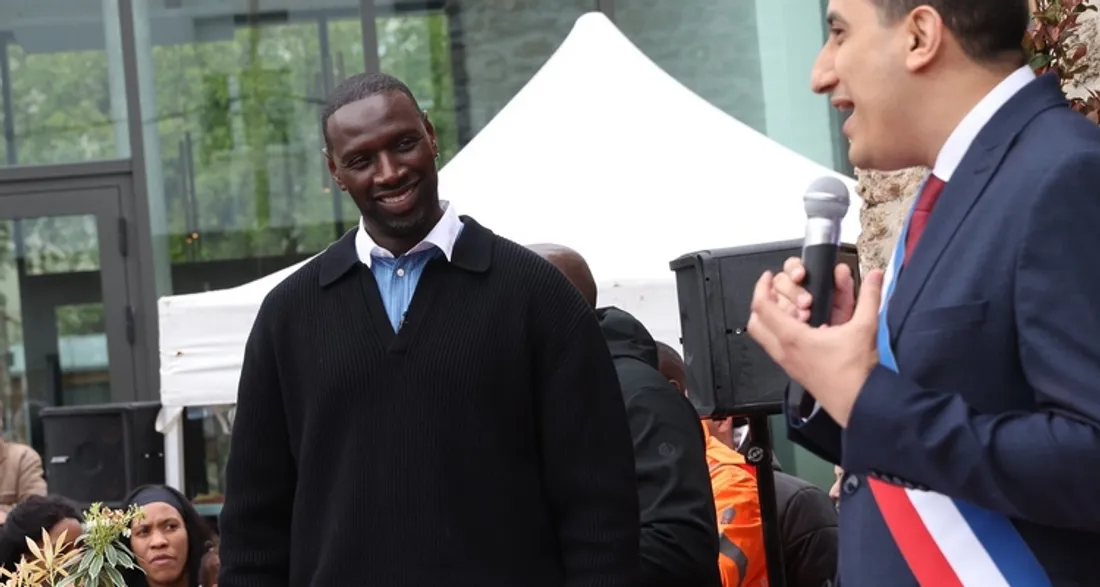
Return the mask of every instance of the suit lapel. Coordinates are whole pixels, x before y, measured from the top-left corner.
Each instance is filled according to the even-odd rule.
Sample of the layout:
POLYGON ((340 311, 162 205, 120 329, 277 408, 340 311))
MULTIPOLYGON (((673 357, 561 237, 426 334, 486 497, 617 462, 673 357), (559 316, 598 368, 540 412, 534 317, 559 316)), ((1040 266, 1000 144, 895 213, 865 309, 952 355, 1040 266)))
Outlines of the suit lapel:
POLYGON ((983 128, 961 161, 951 180, 946 186, 930 217, 910 260, 897 277, 894 293, 889 302, 888 324, 892 342, 895 342, 916 300, 946 249, 975 205, 984 194, 986 187, 997 172, 1020 132, 1041 112, 1052 107, 1067 104, 1056 78, 1051 75, 1045 75, 1025 87, 1006 103, 983 128))

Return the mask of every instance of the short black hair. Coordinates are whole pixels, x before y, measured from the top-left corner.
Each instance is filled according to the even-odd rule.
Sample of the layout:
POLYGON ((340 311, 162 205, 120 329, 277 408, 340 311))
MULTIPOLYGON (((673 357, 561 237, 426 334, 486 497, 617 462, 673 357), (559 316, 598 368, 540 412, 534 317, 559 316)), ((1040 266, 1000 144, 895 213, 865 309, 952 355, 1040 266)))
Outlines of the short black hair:
POLYGON ((660 341, 655 341, 659 359, 663 360, 667 360, 682 367, 684 364, 683 360, 679 352, 669 345, 660 341))
POLYGON ((664 377, 677 382, 678 385, 685 386, 687 377, 686 369, 686 365, 679 352, 669 345, 660 341, 655 341, 657 349, 658 361, 658 370, 664 377))
POLYGON ((1026 59, 1023 42, 1031 20, 1031 13, 1028 0, 872 0, 878 9, 881 17, 888 24, 895 23, 919 6, 928 5, 939 13, 946 26, 954 35, 967 55, 977 62, 988 63, 1010 61, 1022 66, 1026 59))
MULTIPOLYGON (((57 495, 45 496, 32 495, 17 505, 10 511, 0 530, 0 565, 12 573, 22 558, 32 559, 26 538, 36 542, 41 538, 42 530, 49 531, 53 526, 66 519, 74 519, 83 523, 83 516, 79 509, 70 501, 57 495)), ((76 537, 67 535, 65 541, 70 544, 76 537)))
POLYGON ((321 125, 326 149, 331 149, 331 144, 327 132, 327 122, 336 111, 347 105, 376 95, 394 92, 406 95, 412 102, 417 111, 423 113, 415 97, 410 89, 405 83, 393 76, 383 73, 364 73, 354 75, 341 82, 330 94, 321 113, 321 125))

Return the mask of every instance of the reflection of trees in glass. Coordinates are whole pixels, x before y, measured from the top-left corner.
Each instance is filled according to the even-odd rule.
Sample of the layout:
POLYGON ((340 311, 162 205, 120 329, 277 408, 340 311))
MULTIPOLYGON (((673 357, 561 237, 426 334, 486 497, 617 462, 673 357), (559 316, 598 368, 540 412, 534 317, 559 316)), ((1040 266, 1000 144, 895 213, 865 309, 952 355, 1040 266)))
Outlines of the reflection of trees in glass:
MULTIPOLYGON (((179 45, 157 45, 153 50, 157 109, 155 119, 161 143, 163 178, 173 262, 306 254, 319 251, 358 219, 358 212, 345 196, 334 197, 323 158, 319 112, 329 85, 364 69, 360 19, 350 17, 330 20, 295 20, 283 24, 239 26, 231 39, 179 45), (327 37, 328 56, 322 56, 322 38, 327 37)), ((114 158, 115 152, 105 52, 95 51, 29 55, 13 45, 10 50, 18 164, 46 164, 114 158)), ((427 109, 439 135, 443 162, 458 151, 446 15, 441 12, 418 12, 378 19, 377 28, 382 69, 407 81, 427 109)), ((60 267, 84 268, 91 260, 80 251, 96 251, 83 233, 52 230, 40 234, 51 241, 55 253, 72 257, 67 262, 51 257, 51 263, 60 267)))
POLYGON ((104 51, 92 51, 69 53, 26 53, 18 45, 10 44, 8 50, 11 75, 16 155, 19 164, 67 163, 115 157, 115 140, 110 114, 107 65, 104 51))
POLYGON ((376 28, 379 40, 379 54, 381 69, 405 81, 416 96, 422 107, 427 110, 437 133, 441 154, 441 164, 448 161, 459 151, 455 107, 454 83, 449 49, 450 45, 446 15, 439 12, 422 14, 414 17, 398 16, 378 19, 376 28))
POLYGON ((56 308, 58 334, 63 337, 68 336, 95 335, 105 333, 105 328, 102 303, 85 304, 61 306, 56 308))
POLYGON ((22 237, 22 249, 28 275, 38 275, 51 273, 63 273, 81 271, 99 271, 99 257, 98 234, 95 217, 90 215, 74 215, 23 219, 19 221, 22 237))
MULTIPOLYGON (((18 297, 18 287, 14 281, 17 277, 12 222, 0 220, 0 422, 4 432, 11 428, 10 414, 23 404, 22 386, 17 384, 11 372, 14 360, 11 350, 13 345, 20 343, 22 339, 21 322, 20 318, 11 308, 15 303, 9 304, 8 291, 18 297)), ((25 435, 12 437, 20 441, 25 435)))

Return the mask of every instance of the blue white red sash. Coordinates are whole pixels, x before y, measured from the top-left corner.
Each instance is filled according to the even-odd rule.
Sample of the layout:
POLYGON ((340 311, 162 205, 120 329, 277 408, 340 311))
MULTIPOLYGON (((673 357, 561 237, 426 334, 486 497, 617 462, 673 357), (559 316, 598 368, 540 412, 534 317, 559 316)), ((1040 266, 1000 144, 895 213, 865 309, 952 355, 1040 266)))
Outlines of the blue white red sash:
MULTIPOLYGON (((1010 520, 1003 515, 937 493, 904 488, 873 478, 868 478, 872 494, 899 549, 921 587, 1050 587, 1051 583, 1045 572, 1010 520)), ((885 274, 877 338, 877 344, 881 365, 897 373, 898 367, 891 345, 887 319, 888 304, 904 259, 909 222, 907 217, 885 274)))

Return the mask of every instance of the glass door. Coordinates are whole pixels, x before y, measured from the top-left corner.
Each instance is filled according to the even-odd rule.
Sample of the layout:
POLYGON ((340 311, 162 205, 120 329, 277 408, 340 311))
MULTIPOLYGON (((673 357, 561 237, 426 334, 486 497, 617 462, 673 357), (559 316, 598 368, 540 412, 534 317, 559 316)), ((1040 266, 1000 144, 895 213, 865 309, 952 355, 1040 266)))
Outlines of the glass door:
POLYGON ((38 413, 43 407, 103 403, 133 397, 134 378, 133 339, 133 313, 128 300, 125 258, 127 241, 120 188, 112 186, 0 195, 0 397, 3 431, 8 438, 44 450, 38 413))

